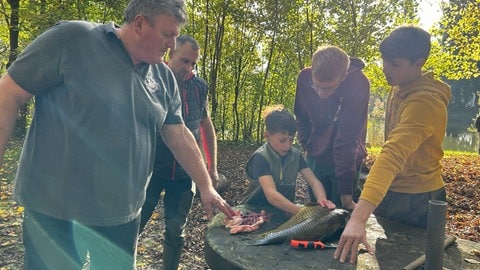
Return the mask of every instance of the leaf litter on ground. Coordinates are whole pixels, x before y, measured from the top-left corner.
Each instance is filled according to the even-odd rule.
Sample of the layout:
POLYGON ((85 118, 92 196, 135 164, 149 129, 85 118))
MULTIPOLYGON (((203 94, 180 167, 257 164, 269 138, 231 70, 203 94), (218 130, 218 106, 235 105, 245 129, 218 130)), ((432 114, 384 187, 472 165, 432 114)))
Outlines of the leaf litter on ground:
MULTIPOLYGON (((451 154, 447 153, 442 161, 444 179, 447 191, 447 210, 446 233, 471 241, 480 242, 480 178, 480 155, 471 153, 467 154, 451 154)), ((0 245, 0 270, 12 270, 21 269, 23 258, 23 250, 21 234, 22 210, 11 198, 12 186, 12 180, 15 174, 18 156, 10 154, 5 161, 5 165, 0 171, 0 233, 2 241, 0 245)), ((221 194, 232 206, 238 205, 248 184, 244 170, 246 161, 259 145, 218 142, 218 163, 219 173, 224 174, 229 181, 229 188, 221 194)), ((209 221, 205 215, 200 199, 197 197, 194 201, 186 228, 186 242, 181 260, 180 269, 197 270, 203 270, 208 269, 203 256, 204 244, 204 232, 209 221)), ((162 264, 163 236, 164 228, 162 203, 159 203, 151 219, 140 236, 138 245, 137 270, 160 269, 162 264)), ((304 180, 299 177, 299 188, 296 195, 301 203, 307 198, 306 191, 307 186, 304 180)), ((375 159, 376 153, 370 153, 366 160, 366 169, 370 168, 375 159)), ((16 143, 17 148, 21 147, 16 143)))

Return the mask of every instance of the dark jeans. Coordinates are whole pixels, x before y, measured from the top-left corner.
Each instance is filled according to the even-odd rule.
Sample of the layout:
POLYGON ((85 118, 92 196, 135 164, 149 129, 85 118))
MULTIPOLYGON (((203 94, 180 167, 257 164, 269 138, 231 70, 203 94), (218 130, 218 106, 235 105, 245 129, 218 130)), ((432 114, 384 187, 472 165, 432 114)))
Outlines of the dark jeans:
POLYGON ((139 217, 128 223, 116 226, 91 226, 78 223, 74 221, 57 219, 25 208, 23 226, 23 240, 25 248, 24 265, 24 270, 45 270, 50 269, 55 270, 59 269, 66 270, 80 270, 86 262, 87 252, 89 256, 89 264, 91 270, 118 269, 135 269, 135 262, 137 238, 140 218, 139 217))
POLYGON ((189 178, 174 180, 168 180, 156 178, 153 175, 152 178, 147 189, 146 200, 142 208, 141 219, 140 232, 143 231, 144 227, 150 218, 155 209, 156 206, 160 200, 161 192, 165 190, 163 200, 164 204, 165 226, 165 245, 169 245, 181 249, 184 244, 184 231, 187 220, 192 204, 195 195, 194 190, 194 185, 191 179, 189 178))
MULTIPOLYGON (((341 200, 341 196, 337 191, 337 179, 335 175, 335 168, 332 166, 327 166, 319 164, 314 158, 307 155, 306 160, 307 164, 311 169, 315 175, 320 181, 324 187, 326 194, 327 198, 334 203, 338 207, 342 206, 341 200)), ((360 166, 358 166, 355 175, 355 179, 352 179, 353 199, 356 203, 361 192, 359 183, 360 175, 360 166)), ((316 202, 313 192, 309 186, 309 195, 312 202, 316 202)))
POLYGON ((385 197, 375 210, 373 214, 395 220, 415 226, 426 228, 428 217, 428 208, 429 200, 435 200, 446 201, 446 194, 445 187, 431 192, 415 194, 400 193, 391 191, 388 191, 385 197))

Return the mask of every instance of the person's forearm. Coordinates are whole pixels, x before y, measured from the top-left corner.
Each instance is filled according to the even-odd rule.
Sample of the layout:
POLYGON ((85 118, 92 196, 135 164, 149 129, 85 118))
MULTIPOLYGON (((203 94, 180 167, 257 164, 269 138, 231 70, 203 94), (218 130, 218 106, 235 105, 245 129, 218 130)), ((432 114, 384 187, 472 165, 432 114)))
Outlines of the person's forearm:
POLYGON ((368 219, 375 209, 376 207, 375 205, 365 200, 361 199, 360 199, 353 211, 351 215, 350 219, 353 219, 366 223, 368 219))
POLYGON ((205 190, 213 188, 208 172, 204 164, 202 155, 193 135, 184 125, 165 125, 162 129, 162 138, 174 155, 179 164, 184 168, 187 173, 197 185, 197 186, 201 194, 205 190))
POLYGON ((202 119, 200 126, 201 129, 202 143, 207 160, 208 168, 209 171, 217 172, 217 140, 215 130, 212 121, 208 116, 202 119))
POLYGON ((3 160, 7 145, 10 138, 13 132, 15 126, 18 113, 20 109, 31 96, 31 95, 18 86, 13 80, 7 72, 3 77, 0 78, 0 168, 3 164, 3 160))
POLYGON ((308 167, 303 169, 300 172, 302 176, 310 187, 318 203, 321 200, 328 199, 326 196, 326 192, 323 185, 320 181, 314 174, 312 170, 308 167))
POLYGON ((272 205, 278 209, 279 209, 292 215, 295 215, 300 209, 301 208, 289 200, 279 193, 278 193, 271 196, 267 196, 267 201, 272 205))
POLYGON ((2 167, 3 163, 4 154, 9 140, 13 132, 15 124, 16 117, 11 116, 13 115, 17 116, 18 110, 19 109, 15 109, 15 106, 9 106, 10 104, 5 104, 2 99, 1 94, 0 97, 0 152, 0 167, 2 167), (13 114, 13 110, 15 113, 13 114))
POLYGON ((325 190, 323 186, 320 182, 321 181, 317 181, 317 183, 313 184, 311 187, 315 197, 317 201, 317 202, 321 200, 328 199, 326 195, 326 194, 325 190))

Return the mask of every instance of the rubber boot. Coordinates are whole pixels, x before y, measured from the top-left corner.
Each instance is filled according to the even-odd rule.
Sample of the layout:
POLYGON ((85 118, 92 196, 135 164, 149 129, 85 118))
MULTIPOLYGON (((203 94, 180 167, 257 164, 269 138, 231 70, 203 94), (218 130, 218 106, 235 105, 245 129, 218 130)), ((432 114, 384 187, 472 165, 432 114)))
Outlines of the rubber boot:
POLYGON ((182 249, 182 247, 178 248, 164 244, 163 251, 163 269, 166 270, 177 270, 179 265, 182 249))

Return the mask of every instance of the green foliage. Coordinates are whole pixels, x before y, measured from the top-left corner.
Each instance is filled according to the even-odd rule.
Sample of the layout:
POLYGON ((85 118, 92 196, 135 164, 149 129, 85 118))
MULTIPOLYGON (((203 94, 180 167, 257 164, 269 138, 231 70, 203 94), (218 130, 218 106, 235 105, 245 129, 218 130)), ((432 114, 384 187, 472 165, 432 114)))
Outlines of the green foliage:
POLYGON ((455 151, 451 150, 445 150, 444 153, 444 157, 448 158, 453 157, 463 158, 467 158, 471 157, 476 158, 478 157, 478 153, 472 152, 455 151))
MULTIPOLYGON (((372 113, 375 100, 384 98, 389 88, 382 73, 378 49, 379 42, 395 27, 400 24, 417 22, 417 0, 365 0, 359 1, 305 0, 262 0, 258 1, 238 0, 187 0, 186 5, 189 16, 187 24, 182 31, 195 37, 202 47, 202 57, 198 65, 198 74, 208 82, 211 113, 220 139, 240 141, 261 141, 263 132, 261 112, 268 105, 281 104, 292 111, 295 95, 296 77, 301 70, 310 65, 312 55, 318 46, 326 43, 343 47, 350 55, 361 58, 367 65, 365 71, 371 83, 372 97, 372 113)), ((111 21, 121 23, 123 10, 128 0, 90 0, 86 1, 70 0, 55 1, 49 0, 20 0, 20 50, 46 29, 59 20, 87 20, 101 23, 111 21)), ((473 53, 455 56, 444 48, 444 43, 439 42, 434 45, 427 67, 435 70, 437 74, 448 74, 450 63, 459 63, 460 58, 475 55, 473 53)), ((0 31, 0 51, 1 63, 6 63, 8 52, 1 51, 8 45, 8 31, 0 31)), ((472 27, 465 28, 467 22, 474 23, 467 14, 479 14, 474 7, 462 9, 465 24, 460 24, 473 36, 472 27)), ((0 30, 8 29, 8 6, 5 1, 1 0, 5 20, 0 21, 0 30)), ((469 62, 464 61, 456 67, 471 69, 469 62)), ((448 33, 452 37, 457 37, 461 29, 454 28, 456 32, 448 33)), ((380 132, 375 123, 370 125, 376 129, 369 134, 380 132)), ((479 0, 469 1, 478 5, 479 0)), ((470 52, 475 49, 472 44, 470 52)))
POLYGON ((365 73, 370 82, 371 86, 371 93, 372 95, 377 97, 382 98, 386 96, 388 91, 390 88, 383 73, 381 65, 382 65, 380 60, 376 60, 369 63, 364 70, 365 73))
POLYGON ((4 73, 2 71, 6 69, 6 67, 8 60, 8 51, 9 47, 8 36, 8 29, 6 25, 0 23, 0 73, 4 73))
POLYGON ((391 1, 366 0, 362 1, 281 1, 277 0, 247 1, 187 1, 189 22, 183 31, 198 39, 203 48, 203 54, 199 66, 199 74, 209 82, 211 113, 218 132, 219 138, 233 140, 262 140, 263 129, 260 115, 263 107, 274 104, 282 104, 292 111, 295 95, 296 77, 301 70, 310 65, 312 55, 318 46, 327 43, 337 45, 343 48, 351 55, 361 58, 368 64, 366 72, 371 80, 373 93, 384 96, 387 90, 384 77, 378 64, 378 44, 392 28, 401 23, 414 22, 417 5, 413 0, 391 1))
POLYGON ((379 146, 372 146, 367 149, 368 151, 368 155, 371 156, 375 156, 379 154, 381 150, 381 147, 379 146))
POLYGON ((466 79, 475 78, 480 76, 480 70, 478 66, 480 62, 480 25, 479 21, 480 7, 480 0, 468 0, 466 1, 450 1, 443 6, 444 15, 440 23, 439 27, 434 30, 434 34, 440 37, 441 48, 435 51, 438 65, 436 68, 440 74, 449 79, 466 79))
POLYGON ((375 146, 379 146, 383 144, 384 140, 384 126, 385 102, 379 98, 374 99, 373 109, 369 113, 367 127, 368 132, 367 133, 367 140, 370 145, 375 146))
MULTIPOLYGON (((444 150, 444 160, 453 158, 464 159, 473 158, 477 159, 478 157, 478 153, 472 152, 455 151, 449 150, 444 150)), ((369 156, 376 157, 381 151, 381 146, 373 146, 366 149, 368 150, 368 154, 369 156)))
POLYGON ((11 8, 7 1, 0 0, 0 13, 3 15, 0 21, 0 74, 5 70, 9 54, 9 27, 17 27, 20 29, 19 40, 19 52, 34 39, 38 35, 57 22, 61 20, 88 20, 98 22, 116 21, 121 23, 123 14, 123 10, 128 0, 91 0, 87 1, 69 0, 58 1, 38 0, 20 0, 20 22, 18 26, 10 24, 11 20, 10 16, 11 8))

